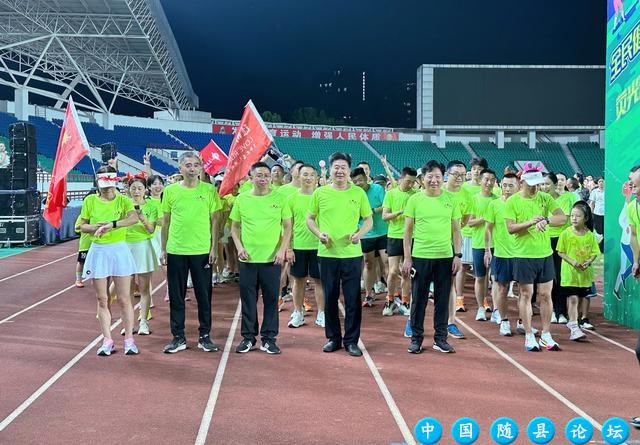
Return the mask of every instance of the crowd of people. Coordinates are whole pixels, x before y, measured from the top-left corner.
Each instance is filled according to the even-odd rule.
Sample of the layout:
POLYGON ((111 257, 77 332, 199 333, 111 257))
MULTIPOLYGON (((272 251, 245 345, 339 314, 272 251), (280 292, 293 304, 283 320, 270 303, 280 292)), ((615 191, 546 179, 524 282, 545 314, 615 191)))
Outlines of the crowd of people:
MULTIPOLYGON (((498 335, 512 336, 514 330, 523 335, 526 351, 560 350, 550 328, 552 323, 566 324, 569 341, 585 339, 584 329, 594 329, 589 319, 589 301, 595 294, 593 265, 603 248, 604 180, 535 170, 497 174, 483 158, 472 158, 469 166, 455 159, 446 165, 431 159, 419 169, 403 167, 397 180, 383 157, 386 174, 372 178, 369 163, 353 164, 348 153, 336 153, 321 167, 288 158, 282 163, 257 162, 230 194, 220 197, 217 190, 223 176, 208 177, 196 152, 185 152, 178 160, 180 171, 165 183, 162 177, 152 175, 147 157, 147 173, 126 178, 121 191, 114 165, 101 167, 96 176, 97 192, 86 196, 78 223, 81 236, 75 285, 84 286, 83 279, 92 278, 98 301, 98 317, 104 338, 97 355, 109 356, 115 347, 110 331, 112 302, 118 300, 122 313, 125 354, 139 353, 133 335, 150 335, 151 274, 166 273, 172 339, 163 350, 168 354, 187 349, 185 330, 185 301, 192 286, 198 308, 199 334, 197 347, 208 352, 220 349, 211 339, 213 286, 224 281, 238 281, 242 309, 241 338, 234 351, 244 354, 258 347, 267 354, 278 354, 279 312, 292 300, 289 328, 300 328, 312 306, 304 291, 314 288, 317 326, 324 328, 326 340, 322 350, 328 353, 344 348, 349 355, 362 356, 359 343, 362 312, 375 306, 376 296, 386 293, 381 316, 407 315, 404 334, 409 339, 408 353, 422 353, 427 302, 433 299, 433 350, 446 353, 456 352, 448 338, 465 338, 456 321, 456 314, 474 305, 476 322, 496 322, 498 335), (132 298, 136 289, 140 295, 140 312, 136 329, 132 298), (473 272, 473 299, 465 296, 465 279, 473 272), (508 297, 518 294, 517 311, 509 311, 508 297), (340 293, 344 302, 344 330, 339 313, 340 293), (540 328, 533 327, 532 316, 539 311, 540 328), (258 317, 258 297, 262 297, 263 316, 258 317)), ((632 228, 633 272, 637 276, 638 240, 632 228)), ((628 183, 640 194, 640 171, 628 183)), ((638 216, 629 211, 629 220, 633 228, 638 216)))

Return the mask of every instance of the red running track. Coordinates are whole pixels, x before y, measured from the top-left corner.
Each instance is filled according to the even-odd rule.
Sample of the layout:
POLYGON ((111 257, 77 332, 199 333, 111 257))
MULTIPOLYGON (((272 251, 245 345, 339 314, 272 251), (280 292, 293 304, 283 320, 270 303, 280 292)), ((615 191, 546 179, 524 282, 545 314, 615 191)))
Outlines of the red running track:
MULTIPOLYGON (((197 320, 195 300, 188 302, 187 331, 190 349, 174 355, 162 354, 162 346, 170 339, 167 304, 162 301, 164 287, 156 292, 152 336, 136 338, 141 351, 140 356, 125 356, 120 352, 105 358, 94 355, 100 335, 95 316, 96 300, 91 288, 72 288, 76 242, 52 245, 0 260, 0 444, 134 443, 139 444, 375 444, 414 443, 412 428, 423 417, 436 417, 444 427, 443 443, 453 443, 450 427, 459 417, 473 417, 482 428, 478 444, 493 443, 488 432, 493 420, 506 415, 516 421, 521 432, 515 443, 529 443, 525 432, 528 422, 536 416, 548 416, 556 425, 555 443, 569 443, 563 436, 565 424, 574 417, 587 415, 596 427, 593 441, 603 440, 597 428, 613 415, 625 419, 640 414, 634 382, 638 365, 634 355, 635 333, 603 319, 601 306, 592 308, 597 330, 586 343, 570 343, 566 327, 553 324, 553 333, 564 350, 556 352, 525 353, 522 336, 499 337, 496 325, 473 320, 474 308, 458 317, 468 339, 449 341, 457 348, 457 354, 442 354, 430 349, 431 332, 428 328, 424 354, 415 356, 405 352, 409 341, 402 336, 405 316, 381 317, 382 302, 364 311, 362 336, 367 358, 353 358, 341 351, 323 354, 324 330, 314 325, 315 311, 307 315, 307 325, 297 329, 286 328, 291 306, 280 314, 280 356, 270 356, 257 350, 243 355, 232 352, 239 339, 238 284, 227 283, 214 288, 213 340, 227 348, 217 353, 205 353, 196 348, 197 320)), ((640 439, 638 431, 632 429, 629 442, 640 439)), ((429 314, 426 326, 433 325, 429 314)))

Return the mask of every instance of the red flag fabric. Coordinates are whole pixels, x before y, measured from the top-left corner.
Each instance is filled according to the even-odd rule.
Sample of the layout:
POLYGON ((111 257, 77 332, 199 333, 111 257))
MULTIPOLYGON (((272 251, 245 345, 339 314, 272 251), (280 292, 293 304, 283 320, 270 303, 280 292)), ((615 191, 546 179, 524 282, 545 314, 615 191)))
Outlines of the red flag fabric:
POLYGON ((223 180, 220 186, 219 195, 224 196, 230 193, 235 185, 246 175, 252 164, 260 160, 268 149, 273 143, 273 138, 260 116, 251 100, 250 100, 245 107, 243 115, 231 145, 227 166, 223 180))
POLYGON ((59 140, 53 170, 43 217, 54 227, 59 229, 61 225, 63 208, 66 207, 66 178, 68 174, 78 163, 84 156, 89 155, 89 145, 83 130, 71 97, 70 96, 59 140))
POLYGON ((202 159, 205 172, 210 175, 214 175, 227 165, 228 156, 212 139, 200 152, 200 158, 202 159))

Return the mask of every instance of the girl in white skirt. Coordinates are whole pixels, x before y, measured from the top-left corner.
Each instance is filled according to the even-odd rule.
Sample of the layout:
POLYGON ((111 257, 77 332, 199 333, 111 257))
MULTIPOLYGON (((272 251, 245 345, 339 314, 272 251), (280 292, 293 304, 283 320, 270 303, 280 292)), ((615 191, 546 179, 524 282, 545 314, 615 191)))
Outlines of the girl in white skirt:
POLYGON ((117 174, 113 167, 104 166, 97 170, 97 184, 99 193, 86 198, 82 205, 80 231, 91 234, 92 244, 88 251, 83 270, 83 278, 92 278, 98 302, 98 318, 104 339, 97 352, 98 356, 108 356, 114 351, 114 343, 110 331, 111 317, 108 305, 108 278, 114 281, 121 308, 125 333, 124 350, 127 355, 139 353, 132 336, 133 326, 133 309, 130 296, 131 275, 135 272, 136 266, 126 243, 126 227, 136 224, 138 219, 131 200, 116 190, 117 174))
MULTIPOLYGON (((154 234, 151 240, 151 242, 155 250, 159 262, 161 251, 161 231, 163 219, 163 216, 161 208, 162 195, 165 184, 164 179, 158 175, 152 175, 147 178, 146 182, 149 193, 149 199, 156 202, 158 206, 158 217, 156 221, 156 226, 154 234)), ((166 268, 161 266, 157 268, 158 273, 162 274, 164 280, 166 280, 166 268)), ((164 301, 169 302, 168 289, 167 289, 165 295, 164 301)), ((153 307, 153 297, 152 300, 151 307, 153 307)))
POLYGON ((158 200, 145 199, 146 189, 146 183, 143 175, 134 177, 128 181, 131 200, 136 214, 137 220, 135 224, 127 228, 126 242, 133 257, 136 265, 135 275, 137 275, 140 292, 140 311, 138 335, 149 335, 151 331, 147 319, 151 301, 151 275, 158 267, 159 262, 152 243, 159 211, 159 204, 158 200))

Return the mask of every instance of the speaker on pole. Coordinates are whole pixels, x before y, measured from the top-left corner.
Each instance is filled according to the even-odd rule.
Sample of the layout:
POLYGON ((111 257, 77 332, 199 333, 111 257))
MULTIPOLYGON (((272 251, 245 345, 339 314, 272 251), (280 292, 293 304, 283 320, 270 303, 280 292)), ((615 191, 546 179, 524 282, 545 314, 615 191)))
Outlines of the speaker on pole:
POLYGON ((110 159, 115 159, 117 155, 117 151, 116 146, 114 143, 105 143, 100 146, 101 152, 102 164, 106 165, 110 159))

